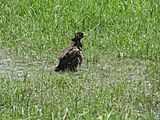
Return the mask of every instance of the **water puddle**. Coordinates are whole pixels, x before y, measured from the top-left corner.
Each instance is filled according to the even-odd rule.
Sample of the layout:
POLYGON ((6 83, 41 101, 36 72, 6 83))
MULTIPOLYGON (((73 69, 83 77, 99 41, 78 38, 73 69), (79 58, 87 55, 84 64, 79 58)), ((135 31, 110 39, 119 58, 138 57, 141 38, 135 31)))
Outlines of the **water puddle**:
POLYGON ((31 76, 32 75, 43 69, 44 70, 51 70, 53 69, 51 65, 49 66, 44 59, 44 61, 28 61, 24 62, 23 60, 16 60, 12 59, 11 55, 9 55, 5 54, 5 52, 0 50, 0 76, 8 75, 12 75, 17 77, 21 77, 25 75, 27 72, 27 75, 31 76))

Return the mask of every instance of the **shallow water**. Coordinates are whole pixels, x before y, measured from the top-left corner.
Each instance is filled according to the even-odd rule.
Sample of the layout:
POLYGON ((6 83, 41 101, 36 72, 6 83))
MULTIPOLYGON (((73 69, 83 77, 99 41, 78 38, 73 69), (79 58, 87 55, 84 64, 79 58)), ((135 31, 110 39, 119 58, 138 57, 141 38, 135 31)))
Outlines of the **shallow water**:
POLYGON ((11 60, 8 56, 9 55, 5 55, 1 50, 0 53, 0 74, 5 73, 6 73, 10 70, 10 66, 11 60))
POLYGON ((2 51, 0 51, 0 76, 6 75, 10 75, 18 77, 22 77, 23 76, 27 73, 27 75, 31 76, 32 75, 36 72, 36 73, 41 70, 43 69, 48 70, 52 69, 52 66, 48 66, 46 63, 46 61, 29 61, 25 62, 22 60, 18 60, 12 59, 11 55, 8 55, 6 54, 2 51))

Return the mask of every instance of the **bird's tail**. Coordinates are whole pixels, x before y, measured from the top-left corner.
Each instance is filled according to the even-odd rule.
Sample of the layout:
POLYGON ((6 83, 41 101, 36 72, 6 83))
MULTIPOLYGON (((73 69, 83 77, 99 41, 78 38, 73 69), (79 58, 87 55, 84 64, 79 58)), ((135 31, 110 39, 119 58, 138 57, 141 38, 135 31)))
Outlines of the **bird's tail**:
POLYGON ((58 67, 60 66, 57 66, 54 71, 58 72, 62 70, 58 67))

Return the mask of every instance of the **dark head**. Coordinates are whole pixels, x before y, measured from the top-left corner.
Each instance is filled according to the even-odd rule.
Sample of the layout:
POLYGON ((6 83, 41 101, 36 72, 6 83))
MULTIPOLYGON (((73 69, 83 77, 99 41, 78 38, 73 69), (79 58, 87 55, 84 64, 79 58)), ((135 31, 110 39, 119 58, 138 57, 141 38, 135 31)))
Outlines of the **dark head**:
POLYGON ((72 41, 76 42, 80 42, 80 41, 85 35, 86 34, 82 32, 79 32, 75 33, 75 35, 73 39, 72 37, 72 41))

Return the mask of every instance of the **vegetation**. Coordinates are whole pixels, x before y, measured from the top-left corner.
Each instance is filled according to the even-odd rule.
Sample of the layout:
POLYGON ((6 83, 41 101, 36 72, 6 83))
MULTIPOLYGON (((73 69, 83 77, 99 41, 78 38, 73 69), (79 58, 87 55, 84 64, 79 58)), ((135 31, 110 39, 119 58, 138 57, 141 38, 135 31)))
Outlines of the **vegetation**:
POLYGON ((2 0, 0 2, 0 81, 0 118, 4 120, 13 119, 13 120, 22 119, 70 119, 76 119, 125 120, 132 120, 136 119, 143 120, 158 120, 160 116, 160 56, 160 1, 158 0, 86 0, 2 0), (84 60, 83 64, 76 73, 66 72, 60 73, 56 73, 52 70, 57 61, 57 56, 66 45, 70 43, 70 39, 75 31, 83 31, 89 34, 82 41, 84 45, 84 60))

